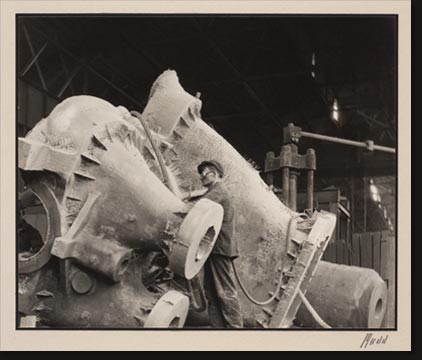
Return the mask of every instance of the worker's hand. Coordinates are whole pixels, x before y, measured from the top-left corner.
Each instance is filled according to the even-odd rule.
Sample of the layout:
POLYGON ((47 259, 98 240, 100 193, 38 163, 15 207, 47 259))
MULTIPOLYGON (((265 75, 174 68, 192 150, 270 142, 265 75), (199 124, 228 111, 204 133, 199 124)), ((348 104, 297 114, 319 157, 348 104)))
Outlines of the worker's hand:
POLYGON ((209 190, 205 188, 202 189, 194 190, 189 192, 187 196, 183 198, 183 201, 187 202, 192 201, 194 201, 203 196, 209 190))
POLYGON ((194 198, 198 198, 204 196, 205 194, 208 190, 207 188, 203 188, 201 189, 195 190, 190 193, 190 197, 191 199, 194 198))

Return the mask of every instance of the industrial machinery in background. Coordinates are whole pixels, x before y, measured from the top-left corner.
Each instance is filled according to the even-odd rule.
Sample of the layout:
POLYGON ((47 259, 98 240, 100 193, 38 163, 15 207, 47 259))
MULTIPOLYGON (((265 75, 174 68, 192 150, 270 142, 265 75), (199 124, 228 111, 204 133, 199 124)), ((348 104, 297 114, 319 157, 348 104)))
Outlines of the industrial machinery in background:
MULTIPOLYGON (((266 153, 265 166, 265 173, 267 182, 283 203, 293 210, 308 211, 316 208, 328 211, 338 216, 336 228, 331 241, 351 239, 349 203, 346 198, 341 198, 339 189, 333 188, 314 193, 314 173, 316 169, 316 155, 313 149, 307 149, 305 154, 299 155, 298 141, 303 137, 363 148, 369 151, 381 151, 395 154, 395 149, 383 146, 375 145, 372 141, 360 142, 306 132, 290 123, 283 130, 283 145, 277 158, 273 152, 266 153), (298 193, 298 175, 306 173, 306 193, 298 193), (277 172, 281 173, 281 188, 274 187, 274 176, 277 172)), ((312 298, 317 312, 304 301, 303 303, 309 308, 306 312, 303 305, 299 310, 296 320, 298 324, 312 327, 317 325, 328 326, 319 316, 320 314, 329 322, 341 327, 355 327, 366 326, 360 323, 362 319, 361 309, 352 304, 369 303, 365 317, 365 324, 370 327, 377 327, 381 325, 385 311, 383 307, 387 300, 386 291, 386 285, 375 271, 354 266, 346 266, 322 261, 318 264, 316 273, 307 293, 312 298), (369 283, 371 290, 366 289, 369 283), (335 301, 327 301, 329 297, 335 301)))
POLYGON ((283 203, 249 163, 224 139, 200 118, 201 101, 183 90, 174 71, 166 71, 153 84, 148 103, 142 114, 112 105, 103 100, 89 96, 71 97, 62 102, 25 137, 18 141, 18 166, 28 189, 45 211, 45 228, 42 247, 22 247, 18 256, 19 281, 18 310, 21 317, 20 326, 47 326, 57 328, 135 328, 192 326, 199 317, 206 315, 206 302, 202 290, 202 269, 218 236, 223 216, 223 207, 209 200, 183 201, 202 188, 196 168, 201 161, 211 158, 219 161, 225 169, 224 183, 231 195, 236 212, 236 230, 241 256, 235 262, 241 293, 242 313, 246 328, 290 328, 296 318, 304 326, 380 328, 386 305, 386 287, 379 275, 373 270, 320 262, 335 227, 336 215, 325 211, 312 211, 314 156, 311 150, 304 158, 292 147, 289 156, 282 152, 282 163, 272 155, 272 172, 281 169, 288 184, 283 183, 283 203), (296 172, 299 168, 308 171, 307 212, 296 213, 296 172), (305 309, 299 310, 303 302, 305 309))

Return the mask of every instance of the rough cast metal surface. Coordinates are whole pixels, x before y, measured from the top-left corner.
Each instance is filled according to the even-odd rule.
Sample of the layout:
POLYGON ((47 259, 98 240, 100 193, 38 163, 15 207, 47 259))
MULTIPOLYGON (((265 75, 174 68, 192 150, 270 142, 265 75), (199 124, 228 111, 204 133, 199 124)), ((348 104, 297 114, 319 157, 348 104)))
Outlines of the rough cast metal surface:
MULTIPOLYGON (((165 254, 170 262, 169 267, 181 276, 188 278, 193 277, 201 269, 211 250, 221 226, 223 211, 220 205, 205 198, 192 206, 183 202, 164 185, 156 156, 138 121, 123 108, 117 108, 103 100, 89 96, 76 96, 68 99, 58 105, 46 119, 41 120, 27 136, 19 139, 19 167, 28 186, 40 200, 47 214, 48 230, 44 245, 38 253, 19 256, 21 313, 42 313, 45 321, 57 326, 122 327, 135 327, 143 325, 163 292, 150 293, 142 283, 143 270, 148 270, 149 264, 144 261, 148 253, 157 252, 165 254), (47 291, 55 295, 38 299, 34 292, 47 291), (22 309, 24 304, 33 306, 22 309)), ((178 326, 182 326, 190 303, 179 299, 172 305, 178 309, 178 326)))
MULTIPOLYGON (((225 169, 224 182, 230 192, 236 211, 236 234, 241 254, 236 264, 245 285, 257 299, 266 300, 279 285, 275 281, 288 262, 290 249, 307 238, 306 232, 300 231, 289 242, 286 235, 290 220, 298 215, 285 207, 261 179, 258 173, 230 144, 203 121, 200 115, 201 101, 183 90, 174 71, 166 71, 155 82, 142 116, 149 126, 165 160, 173 194, 164 185, 162 170, 140 124, 127 110, 88 96, 71 98, 59 105, 48 118, 41 121, 26 138, 19 141, 19 167, 23 170, 25 179, 44 205, 49 218, 48 235, 39 255, 20 260, 19 305, 21 313, 40 315, 53 326, 94 327, 183 326, 188 304, 183 294, 173 292, 175 288, 186 293, 183 283, 171 281, 158 284, 151 292, 145 274, 158 267, 151 260, 151 254, 161 252, 167 255, 170 268, 183 277, 190 278, 200 270, 211 250, 210 237, 215 240, 221 224, 222 211, 217 204, 200 200, 192 208, 179 199, 201 188, 196 168, 201 161, 212 159, 219 161, 225 169)), ((247 327, 257 327, 261 322, 269 323, 277 308, 277 298, 269 307, 255 306, 241 294, 243 316, 247 327)), ((328 225, 321 236, 325 239, 331 235, 332 226, 328 225)))
MULTIPOLYGON (((201 187, 197 172, 197 166, 201 161, 213 159, 221 163, 224 168, 225 175, 223 181, 229 192, 236 211, 236 235, 240 248, 241 256, 235 263, 246 286, 257 299, 266 300, 279 284, 273 282, 280 276, 276 269, 282 269, 289 244, 285 237, 290 219, 297 214, 283 205, 261 178, 257 170, 247 161, 221 136, 201 119, 200 114, 201 101, 184 91, 174 71, 169 70, 163 73, 154 83, 149 100, 143 115, 170 146, 164 154, 183 192, 195 190, 201 187)), ((257 327, 257 320, 267 321, 271 314, 261 307, 253 304, 241 294, 242 311, 246 326, 257 327)))
MULTIPOLYGON (((385 314, 387 302, 387 289, 385 283, 377 272, 371 269, 357 267, 337 264, 321 261, 318 266, 315 274, 306 294, 307 298, 312 301, 312 305, 319 315, 331 326, 337 328, 380 328, 385 314)), ((304 327, 314 328, 318 326, 315 321, 303 305, 302 305, 297 314, 297 323, 304 327)))

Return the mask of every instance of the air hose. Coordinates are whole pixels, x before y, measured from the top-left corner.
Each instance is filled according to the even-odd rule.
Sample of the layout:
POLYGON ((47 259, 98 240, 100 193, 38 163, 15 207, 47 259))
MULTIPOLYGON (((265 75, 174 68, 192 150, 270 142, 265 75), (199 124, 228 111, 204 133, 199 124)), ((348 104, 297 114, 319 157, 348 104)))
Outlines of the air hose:
POLYGON ((306 308, 312 316, 317 323, 323 328, 331 328, 319 315, 312 306, 307 299, 301 290, 299 290, 298 294, 306 308))
POLYGON ((198 277, 195 277, 191 280, 187 280, 187 284, 189 293, 192 295, 192 305, 195 311, 197 312, 201 312, 205 311, 207 307, 207 303, 206 296, 202 287, 199 281, 198 277), (198 304, 192 284, 192 282, 199 295, 200 299, 200 303, 198 304))
MULTIPOLYGON (((141 123, 156 155, 158 161, 165 185, 174 193, 164 161, 163 157, 156 144, 148 125, 139 112, 135 111, 130 111, 131 115, 137 118, 141 123)), ((234 263, 232 261, 232 265, 236 279, 241 289, 247 298, 253 303, 257 305, 262 306, 269 304, 275 300, 280 290, 280 286, 277 286, 272 296, 268 299, 264 301, 259 301, 253 298, 247 290, 241 280, 234 263)), ((332 328, 327 324, 325 323, 312 306, 301 291, 299 290, 299 296, 307 309, 319 325, 324 328, 332 328)), ((195 287, 200 290, 201 305, 198 305, 194 300, 194 307, 196 311, 201 311, 205 310, 206 306, 205 296, 200 285, 195 287)), ((288 229, 286 237, 286 245, 291 241, 291 226, 294 220, 304 216, 309 217, 309 215, 305 213, 300 213, 289 220, 288 229)), ((280 275, 277 284, 282 283, 283 271, 280 271, 280 275)), ((192 282, 188 281, 188 287, 193 296, 192 282)), ((198 285, 196 281, 194 285, 198 285)))
MULTIPOLYGON (((268 304, 275 300, 281 288, 278 286, 271 297, 264 301, 259 301, 255 299, 251 296, 242 282, 236 268, 234 263, 232 261, 232 265, 236 279, 241 289, 247 298, 253 303, 260 306, 263 306, 268 304)), ((331 328, 319 315, 308 301, 305 296, 299 288, 298 296, 299 295, 306 308, 318 324, 323 328, 331 328)), ((291 225, 297 218, 305 216, 305 217, 309 218, 309 214, 305 213, 301 213, 291 218, 288 225, 288 229, 286 237, 286 242, 287 247, 291 239, 291 225)), ((280 284, 283 276, 283 272, 281 270, 278 282, 280 284)))
POLYGON ((170 181, 166 166, 162 155, 158 148, 154 138, 148 125, 144 118, 143 119, 142 114, 137 111, 132 110, 134 111, 130 111, 130 114, 138 119, 141 123, 144 129, 148 139, 156 155, 160 168, 163 177, 163 181, 166 186, 174 193, 175 193, 175 189, 173 189, 171 181, 170 181))

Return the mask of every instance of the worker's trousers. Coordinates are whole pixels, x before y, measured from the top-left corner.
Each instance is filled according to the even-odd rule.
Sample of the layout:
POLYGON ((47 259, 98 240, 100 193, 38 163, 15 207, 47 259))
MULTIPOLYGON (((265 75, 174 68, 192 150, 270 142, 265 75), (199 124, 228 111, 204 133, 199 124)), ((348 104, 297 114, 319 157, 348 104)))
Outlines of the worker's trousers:
POLYGON ((223 328, 243 328, 243 323, 240 308, 240 304, 236 287, 235 280, 234 271, 232 267, 232 260, 228 257, 216 254, 211 254, 205 265, 204 282, 204 287, 208 302, 208 313, 212 327, 223 328))

